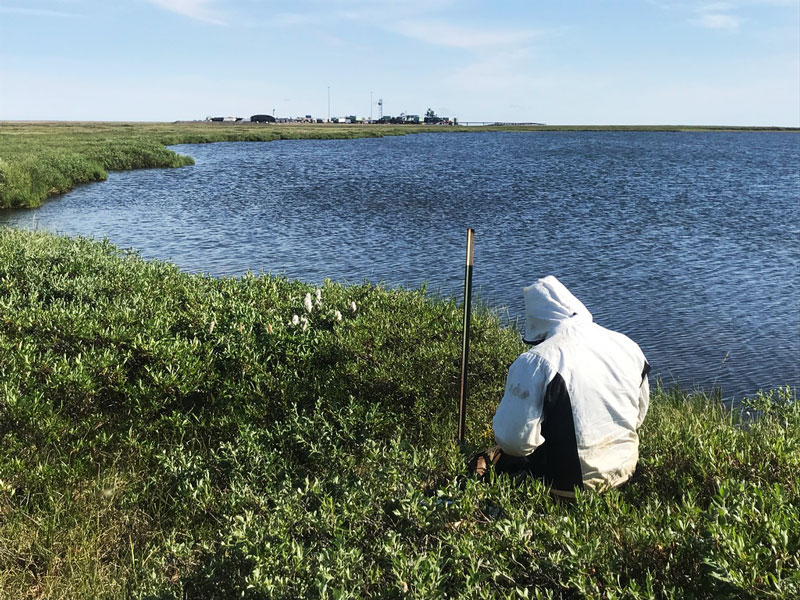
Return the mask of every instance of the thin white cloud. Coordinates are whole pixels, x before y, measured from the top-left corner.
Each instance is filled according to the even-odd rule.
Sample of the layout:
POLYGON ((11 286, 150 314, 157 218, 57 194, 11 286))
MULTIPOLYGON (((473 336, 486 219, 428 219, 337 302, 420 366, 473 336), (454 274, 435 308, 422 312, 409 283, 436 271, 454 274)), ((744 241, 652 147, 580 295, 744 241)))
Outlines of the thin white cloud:
POLYGON ((392 30, 403 35, 417 39, 430 44, 463 49, 514 47, 524 43, 538 36, 539 32, 531 30, 494 30, 471 28, 448 23, 431 21, 402 21, 391 26, 392 30))
MULTIPOLYGON (((285 26, 327 23, 343 20, 368 22, 378 24, 396 19, 413 17, 419 19, 428 18, 433 14, 453 10, 460 0, 294 0, 285 7, 275 5, 275 12, 269 12, 269 23, 285 26)), ((238 0, 238 4, 245 4, 252 7, 252 12, 263 13, 263 5, 268 3, 264 0, 238 0)))
MULTIPOLYGON (((301 27, 318 26, 324 28, 340 22, 346 22, 367 25, 432 45, 462 50, 468 50, 485 54, 494 52, 523 48, 534 39, 561 34, 561 30, 542 31, 529 28, 508 29, 459 25, 451 20, 445 20, 438 18, 444 8, 450 9, 457 4, 456 0, 327 0, 318 6, 319 10, 315 10, 303 2, 298 3, 298 10, 274 14, 268 20, 261 22, 259 26, 280 27, 301 27), (395 14, 400 18, 386 18, 395 14)), ((342 40, 332 33, 327 36, 317 32, 318 39, 336 45, 342 45, 342 40)))
POLYGON ((755 8, 762 10, 778 10, 799 7, 798 0, 647 0, 648 3, 666 11, 687 13, 687 23, 697 27, 715 30, 737 31, 749 20, 739 16, 742 11, 751 11, 755 8))
POLYGON ((707 29, 717 30, 738 31, 744 20, 736 14, 738 8, 741 2, 732 2, 724 1, 701 2, 694 10, 695 16, 689 19, 689 23, 694 26, 707 29))
POLYGON ((326 15, 311 13, 304 13, 289 12, 285 13, 277 13, 269 17, 266 23, 270 25, 279 27, 288 26, 303 26, 316 25, 325 23, 328 18, 326 15))
POLYGON ((328 7, 336 7, 360 10, 380 10, 385 16, 400 15, 411 15, 434 12, 452 8, 457 4, 459 0, 323 0, 316 3, 328 7))
POLYGON ((737 9, 746 6, 760 6, 782 8, 799 6, 797 0, 733 0, 727 1, 723 0, 719 1, 703 0, 647 0, 647 3, 665 10, 707 12, 718 11, 723 12, 737 9))
POLYGON ((160 8, 207 23, 217 25, 226 25, 227 22, 224 15, 215 5, 215 0, 146 0, 150 3, 160 8))
POLYGON ((705 13, 696 18, 689 20, 693 25, 704 28, 711 29, 737 31, 743 20, 735 15, 720 13, 705 13))
POLYGON ((778 7, 788 7, 797 8, 798 4, 797 0, 742 0, 744 4, 761 5, 773 6, 778 7))
POLYGON ((505 94, 513 92, 528 81, 529 77, 526 73, 515 68, 518 62, 512 58, 501 54, 480 59, 465 66, 457 68, 447 77, 448 84, 458 89, 471 92, 479 92, 492 89, 496 94, 505 94))
POLYGON ((713 3, 702 4, 699 10, 702 12, 716 12, 716 13, 729 11, 735 8, 735 6, 729 2, 711 2, 713 3))
POLYGON ((82 15, 75 13, 46 9, 24 7, 0 6, 0 13, 15 14, 31 16, 37 16, 61 18, 70 18, 81 17, 82 15))

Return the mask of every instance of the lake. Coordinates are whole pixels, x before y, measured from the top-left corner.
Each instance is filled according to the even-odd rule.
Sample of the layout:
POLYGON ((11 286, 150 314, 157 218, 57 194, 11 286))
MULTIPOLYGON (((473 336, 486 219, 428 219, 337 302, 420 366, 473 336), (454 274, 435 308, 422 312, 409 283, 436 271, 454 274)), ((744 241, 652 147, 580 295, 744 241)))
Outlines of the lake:
POLYGON ((430 292, 461 296, 466 228, 476 229, 474 284, 476 298, 512 321, 522 313, 522 287, 547 274, 555 274, 591 310, 597 322, 636 339, 664 384, 708 390, 718 386, 728 400, 780 385, 800 386, 800 135, 776 132, 523 132, 435 134, 356 140, 315 140, 175 146, 175 151, 195 157, 195 167, 111 173, 107 182, 85 185, 32 211, 0 211, 0 223, 96 237, 139 250, 143 256, 172 260, 184 270, 221 276, 263 271, 317 283, 326 278, 346 282, 372 281, 415 287, 427 282, 430 292))

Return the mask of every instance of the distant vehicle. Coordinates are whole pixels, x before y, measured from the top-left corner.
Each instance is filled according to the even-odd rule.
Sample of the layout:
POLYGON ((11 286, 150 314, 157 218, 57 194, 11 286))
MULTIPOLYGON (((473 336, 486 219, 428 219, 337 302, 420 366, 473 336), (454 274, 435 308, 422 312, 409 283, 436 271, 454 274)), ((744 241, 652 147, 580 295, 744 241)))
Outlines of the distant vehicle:
POLYGON ((258 114, 250 117, 250 121, 256 123, 275 123, 276 121, 275 117, 271 115, 265 114, 258 114))

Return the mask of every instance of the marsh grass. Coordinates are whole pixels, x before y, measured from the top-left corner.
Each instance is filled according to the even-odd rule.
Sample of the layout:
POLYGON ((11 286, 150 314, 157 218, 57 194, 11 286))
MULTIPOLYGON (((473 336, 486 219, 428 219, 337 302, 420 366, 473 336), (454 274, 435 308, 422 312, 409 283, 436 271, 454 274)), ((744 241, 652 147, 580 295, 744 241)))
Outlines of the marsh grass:
MULTIPOLYGON (((761 418, 744 426, 708 397, 656 390, 641 436, 641 461, 634 485, 602 495, 582 493, 572 506, 555 502, 540 483, 496 477, 486 485, 466 476, 464 456, 453 443, 458 385, 460 310, 452 300, 433 300, 420 291, 326 282, 308 314, 303 299, 317 290, 300 282, 266 276, 218 279, 182 273, 172 264, 143 260, 108 243, 0 229, 0 598, 529 598, 796 598, 800 590, 798 484, 800 415, 794 394, 785 388, 753 399, 761 418), (308 318, 308 328, 291 325, 294 314, 308 318)), ((490 417, 503 389, 507 366, 522 348, 517 333, 503 328, 487 310, 473 315, 469 438, 472 448, 491 442, 490 417)))
POLYGON ((444 128, 390 126, 288 125, 243 125, 192 123, 166 124, 84 123, 0 123, 0 207, 36 207, 49 196, 68 191, 78 184, 106 179, 108 171, 160 167, 177 167, 193 164, 193 160, 167 149, 166 145, 237 141, 272 141, 280 139, 347 139, 363 137, 375 137, 433 130, 440 131, 444 128))

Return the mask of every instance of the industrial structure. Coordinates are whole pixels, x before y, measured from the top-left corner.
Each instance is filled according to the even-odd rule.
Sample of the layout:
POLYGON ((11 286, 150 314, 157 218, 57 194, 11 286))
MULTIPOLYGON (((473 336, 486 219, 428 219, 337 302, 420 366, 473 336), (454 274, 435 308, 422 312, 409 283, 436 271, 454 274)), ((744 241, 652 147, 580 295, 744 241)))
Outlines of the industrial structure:
POLYGON ((458 125, 458 120, 454 118, 439 116, 430 108, 426 111, 424 118, 414 114, 403 113, 395 117, 383 114, 384 102, 380 98, 377 103, 379 111, 377 119, 355 115, 349 115, 340 117, 318 118, 309 115, 294 117, 277 117, 272 114, 254 114, 248 119, 241 117, 225 116, 206 117, 205 121, 210 122, 239 123, 245 122, 265 124, 274 123, 321 123, 356 124, 415 124, 442 125, 458 125))

